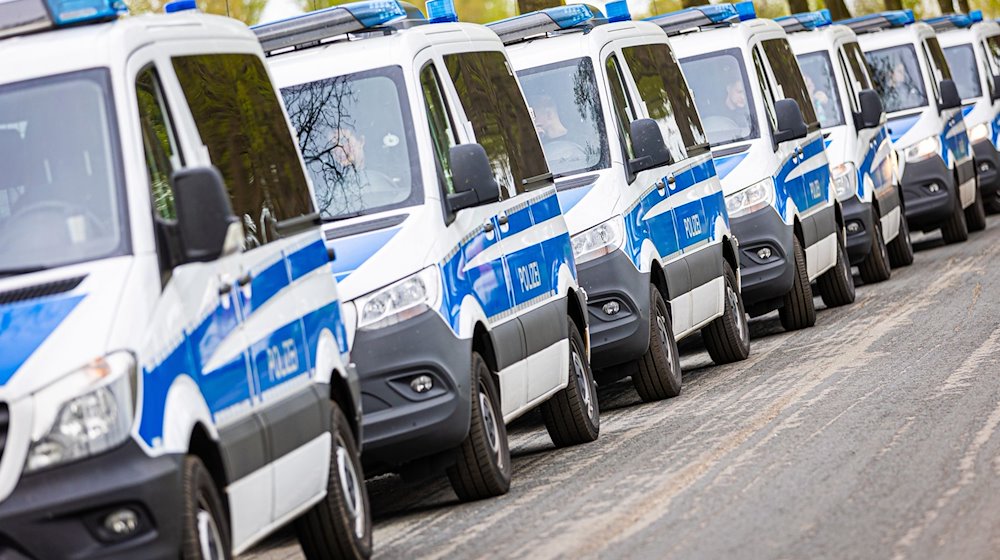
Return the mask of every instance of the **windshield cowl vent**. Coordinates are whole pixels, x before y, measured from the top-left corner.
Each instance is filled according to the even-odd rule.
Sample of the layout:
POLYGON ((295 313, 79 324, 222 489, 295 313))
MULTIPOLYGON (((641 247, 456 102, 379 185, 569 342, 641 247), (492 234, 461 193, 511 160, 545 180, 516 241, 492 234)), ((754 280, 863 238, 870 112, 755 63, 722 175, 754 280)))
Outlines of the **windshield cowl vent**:
POLYGON ((66 279, 0 292, 0 305, 4 305, 31 300, 67 292, 76 288, 87 276, 80 276, 78 277, 66 279))

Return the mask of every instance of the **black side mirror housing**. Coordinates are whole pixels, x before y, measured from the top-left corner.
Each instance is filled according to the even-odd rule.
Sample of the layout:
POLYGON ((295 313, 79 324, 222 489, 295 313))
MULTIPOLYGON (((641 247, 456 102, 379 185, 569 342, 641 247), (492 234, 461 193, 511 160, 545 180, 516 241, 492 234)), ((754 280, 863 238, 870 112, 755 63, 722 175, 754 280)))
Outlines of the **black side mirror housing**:
POLYGON ((239 223, 238 218, 234 215, 223 178, 215 167, 202 167, 177 170, 171 177, 177 216, 177 230, 181 245, 183 262, 205 262, 215 260, 223 254, 231 225, 239 223))
POLYGON ((803 138, 807 135, 808 129, 803 117, 802 113, 796 101, 792 99, 783 99, 775 102, 775 113, 777 124, 777 128, 774 133, 774 142, 776 145, 787 141, 803 138))
POLYGON ((963 104, 956 85, 953 80, 944 79, 939 84, 939 88, 941 99, 939 108, 942 110, 954 109, 959 107, 963 104))
POLYGON ((660 127, 654 119, 645 118, 632 121, 630 125, 630 133, 635 157, 628 162, 629 171, 633 174, 652 168, 672 164, 673 160, 664 140, 660 127))
POLYGON ((859 92, 860 113, 855 113, 855 126, 857 130, 876 128, 881 124, 884 111, 884 107, 880 97, 876 91, 872 89, 864 89, 859 92))
POLYGON ((488 157, 484 148, 478 142, 450 147, 449 158, 452 175, 452 180, 455 193, 447 195, 447 204, 449 211, 453 213, 463 209, 500 200, 500 190, 488 157))
POLYGON ((993 76, 992 81, 993 89, 992 87, 991 101, 995 101, 1000 100, 1000 76, 993 76))

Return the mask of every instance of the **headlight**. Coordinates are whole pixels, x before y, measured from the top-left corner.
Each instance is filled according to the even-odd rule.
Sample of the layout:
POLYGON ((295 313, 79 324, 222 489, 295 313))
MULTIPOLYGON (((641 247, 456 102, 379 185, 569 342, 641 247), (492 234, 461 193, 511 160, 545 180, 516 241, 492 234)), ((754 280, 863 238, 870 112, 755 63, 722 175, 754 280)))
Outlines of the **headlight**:
POLYGON ((624 239, 624 221, 622 215, 618 215, 613 218, 573 236, 572 243, 576 263, 581 264, 610 253, 621 247, 624 239))
POLYGON ((982 123, 969 129, 968 133, 969 141, 973 143, 983 140, 989 137, 989 133, 990 131, 988 123, 982 123))
POLYGON ((904 159, 908 162, 919 161, 927 159, 940 153, 941 149, 940 140, 938 136, 931 136, 920 141, 904 150, 904 159))
POLYGON ((137 385, 137 371, 136 360, 130 352, 121 351, 107 355, 71 373, 33 395, 35 410, 31 444, 25 469, 28 473, 104 452, 121 444, 128 438, 133 423, 137 385))
POLYGON ((857 173, 855 165, 849 162, 845 162, 831 168, 832 179, 837 199, 842 201, 856 194, 857 192, 857 173))
POLYGON ((766 207, 774 203, 775 193, 772 178, 769 177, 763 180, 726 197, 726 208, 730 218, 736 218, 766 207))
POLYGON ((435 265, 420 272, 356 300, 356 304, 359 311, 358 328, 376 329, 392 325, 420 314, 438 306, 441 290, 440 272, 435 265))

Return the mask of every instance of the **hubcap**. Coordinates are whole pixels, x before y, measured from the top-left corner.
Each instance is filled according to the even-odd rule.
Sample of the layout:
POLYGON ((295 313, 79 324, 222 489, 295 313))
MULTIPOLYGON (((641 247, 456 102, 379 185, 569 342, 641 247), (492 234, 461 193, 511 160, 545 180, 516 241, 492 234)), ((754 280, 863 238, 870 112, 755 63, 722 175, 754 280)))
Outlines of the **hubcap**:
POLYGON ((741 340, 746 340, 748 337, 748 326, 745 314, 741 310, 739 302, 739 298, 732 286, 727 281, 727 296, 728 302, 736 321, 739 334, 741 340))
POLYGON ((587 378, 585 367, 579 354, 573 346, 572 353, 572 365, 581 398, 587 411, 588 418, 594 421, 596 411, 594 406, 592 394, 592 387, 590 382, 587 378))
POLYGON ((198 536, 202 557, 207 560, 220 560, 224 558, 224 552, 222 546, 222 538, 215 520, 203 498, 199 498, 198 509, 196 517, 198 536))
POLYGON ((361 539, 365 536, 365 506, 361 487, 362 483, 357 474, 354 463, 347 448, 342 439, 338 436, 336 440, 336 459, 339 476, 341 483, 341 489, 346 499, 349 513, 354 522, 353 528, 356 538, 361 539))
POLYGON ((495 413, 494 412, 491 400, 488 395, 482 387, 480 387, 479 396, 481 414, 490 447, 496 458, 497 465, 500 469, 504 468, 503 460, 499 438, 499 430, 495 413))

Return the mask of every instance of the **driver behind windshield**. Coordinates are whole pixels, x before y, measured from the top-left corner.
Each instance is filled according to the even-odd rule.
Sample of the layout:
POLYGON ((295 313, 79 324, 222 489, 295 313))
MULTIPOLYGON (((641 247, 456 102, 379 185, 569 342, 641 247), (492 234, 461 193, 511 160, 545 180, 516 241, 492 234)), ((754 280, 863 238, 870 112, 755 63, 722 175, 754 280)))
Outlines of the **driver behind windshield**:
POLYGON ((537 132, 550 167, 555 172, 564 168, 571 169, 578 166, 588 158, 587 153, 582 146, 571 139, 568 134, 568 130, 561 119, 558 106, 550 95, 539 94, 534 96, 529 96, 529 104, 533 113, 537 132))

